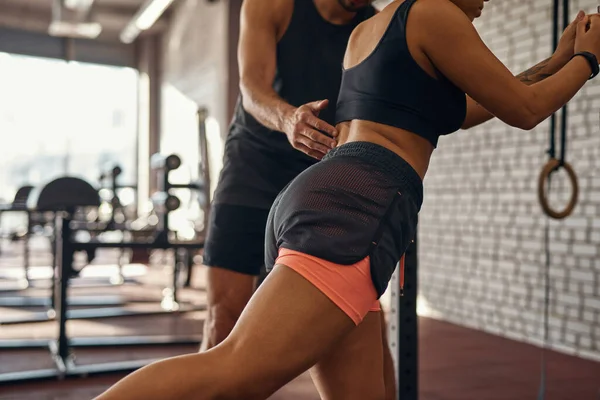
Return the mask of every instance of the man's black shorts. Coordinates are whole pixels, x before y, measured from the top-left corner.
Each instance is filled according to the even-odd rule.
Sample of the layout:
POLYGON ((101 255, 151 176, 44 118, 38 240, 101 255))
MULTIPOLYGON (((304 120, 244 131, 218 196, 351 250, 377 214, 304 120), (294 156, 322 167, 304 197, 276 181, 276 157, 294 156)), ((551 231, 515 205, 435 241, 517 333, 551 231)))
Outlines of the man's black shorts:
POLYGON ((210 267, 218 267, 245 274, 258 276, 264 263, 264 253, 265 231, 269 210, 267 209, 225 204, 216 204, 211 207, 209 227, 204 249, 204 264, 210 267))
MULTIPOLYGON (((284 151, 281 144, 277 147, 271 148, 261 142, 250 132, 233 124, 225 145, 224 162, 214 194, 204 252, 204 264, 210 267, 218 267, 250 275, 258 275, 264 263, 264 243, 266 223, 269 211, 276 197, 283 187, 305 169, 316 162, 291 147, 284 151)), ((284 134, 278 133, 275 137, 286 142, 284 134)))

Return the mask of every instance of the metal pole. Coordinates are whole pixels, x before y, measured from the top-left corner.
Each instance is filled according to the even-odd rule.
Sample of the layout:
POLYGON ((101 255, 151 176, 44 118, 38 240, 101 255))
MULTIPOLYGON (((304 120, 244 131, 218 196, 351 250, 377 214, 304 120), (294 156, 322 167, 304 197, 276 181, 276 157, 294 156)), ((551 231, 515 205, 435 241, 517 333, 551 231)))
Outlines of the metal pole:
POLYGON ((25 234, 23 239, 24 251, 24 262, 25 278, 27 282, 27 286, 29 287, 31 283, 31 278, 29 273, 30 267, 30 237, 32 229, 31 212, 30 210, 26 210, 27 226, 25 234))
POLYGON ((67 300, 68 286, 72 267, 74 252, 73 247, 70 241, 71 236, 70 225, 70 216, 57 215, 55 222, 55 240, 56 252, 55 279, 54 283, 55 287, 55 308, 58 319, 59 327, 58 337, 55 348, 51 347, 52 352, 58 369, 61 374, 65 374, 72 361, 70 356, 69 341, 66 329, 68 306, 67 300))
POLYGON ((400 297, 400 284, 398 268, 392 278, 391 287, 392 305, 389 326, 390 345, 394 359, 397 375, 398 389, 397 398, 403 400, 418 400, 418 339, 417 298, 417 242, 415 238, 415 242, 410 245, 405 255, 404 284, 404 294, 400 297))
POLYGON ((199 148, 200 154, 200 165, 199 178, 204 182, 204 191, 203 195, 205 196, 206 205, 203 210, 204 218, 203 217, 204 231, 206 231, 209 222, 211 182, 210 181, 210 173, 209 152, 206 128, 206 120, 208 116, 208 110, 204 108, 200 108, 197 113, 198 117, 199 148))

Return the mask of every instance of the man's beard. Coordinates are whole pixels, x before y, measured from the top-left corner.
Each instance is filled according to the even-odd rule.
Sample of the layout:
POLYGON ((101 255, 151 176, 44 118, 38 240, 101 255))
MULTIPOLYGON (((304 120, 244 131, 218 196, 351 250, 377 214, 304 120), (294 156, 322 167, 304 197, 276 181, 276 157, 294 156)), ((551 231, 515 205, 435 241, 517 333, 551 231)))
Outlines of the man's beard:
POLYGON ((352 4, 352 2, 348 0, 338 0, 339 4, 347 11, 352 12, 356 12, 366 7, 366 3, 365 5, 356 5, 352 4))

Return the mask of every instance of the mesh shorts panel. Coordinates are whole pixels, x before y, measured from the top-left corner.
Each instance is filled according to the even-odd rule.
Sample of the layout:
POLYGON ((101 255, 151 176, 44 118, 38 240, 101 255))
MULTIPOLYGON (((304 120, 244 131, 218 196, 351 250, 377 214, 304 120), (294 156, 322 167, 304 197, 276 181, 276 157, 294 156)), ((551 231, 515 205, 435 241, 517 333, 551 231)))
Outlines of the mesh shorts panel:
MULTIPOLYGON (((397 262, 414 236, 421 194, 413 189, 420 184, 420 179, 409 175, 417 173, 412 170, 403 171, 399 166, 407 165, 400 157, 375 144, 366 148, 359 148, 356 154, 339 154, 328 157, 303 172, 280 193, 272 207, 267 225, 265 251, 267 267, 271 269, 280 247, 303 252, 336 263, 346 265, 354 264, 369 255, 376 259, 371 261, 373 279, 378 292, 384 290, 397 262), (406 175, 410 177, 408 185, 406 175)), ((350 144, 339 147, 352 148, 350 144)))

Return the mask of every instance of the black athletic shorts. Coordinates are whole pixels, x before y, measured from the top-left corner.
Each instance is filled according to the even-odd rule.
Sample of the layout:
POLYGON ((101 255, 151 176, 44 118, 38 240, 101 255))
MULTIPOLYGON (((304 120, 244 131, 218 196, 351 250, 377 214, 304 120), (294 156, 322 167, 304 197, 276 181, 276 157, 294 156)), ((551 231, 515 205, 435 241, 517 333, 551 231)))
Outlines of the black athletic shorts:
MULTIPOLYGON (((290 146, 286 149, 280 145, 267 144, 257 140, 257 136, 264 132, 252 132, 234 123, 230 128, 230 132, 225 145, 224 162, 214 194, 204 252, 204 264, 211 267, 218 267, 246 274, 260 276, 264 275, 264 236, 269 210, 280 191, 301 172, 316 162, 290 146)), ((282 133, 271 133, 279 142, 287 140, 282 133)))
POLYGON ((207 238, 205 242, 203 260, 204 265, 222 268, 245 274, 258 276, 264 264, 264 252, 265 228, 269 211, 268 209, 225 204, 213 204, 210 211, 210 219, 207 238))
POLYGON ((280 247, 305 253, 337 264, 350 265, 370 256, 372 280, 379 297, 383 294, 399 261, 416 234, 417 215, 422 204, 423 187, 421 178, 409 164, 395 153, 381 146, 366 142, 352 142, 333 149, 323 160, 304 171, 279 194, 271 210, 267 224, 265 248, 265 264, 268 271, 273 268, 280 247))

